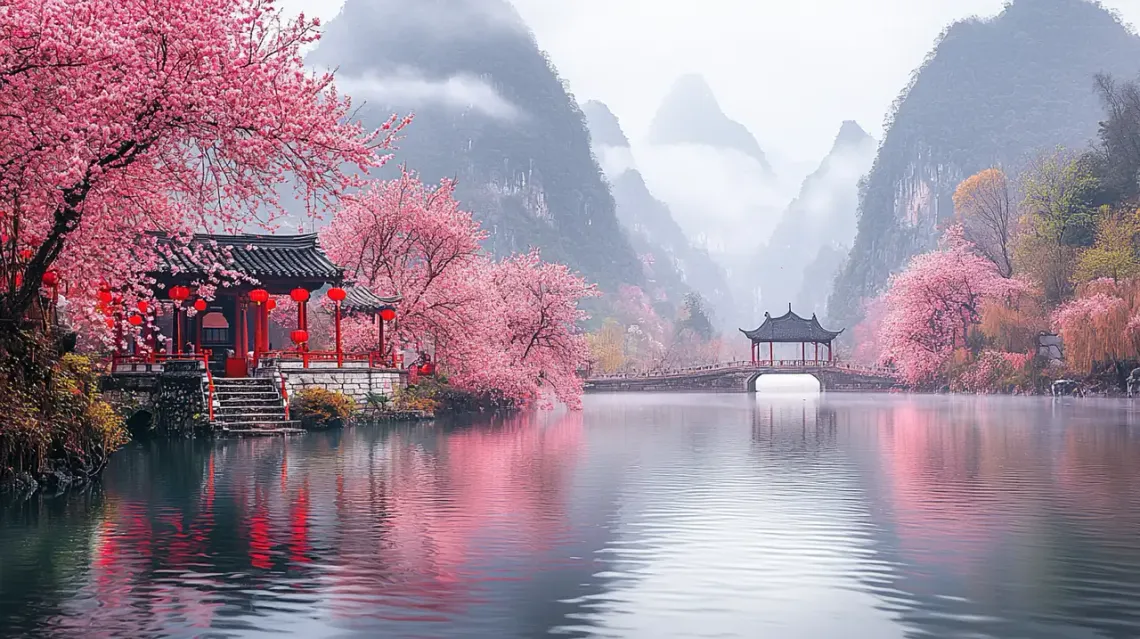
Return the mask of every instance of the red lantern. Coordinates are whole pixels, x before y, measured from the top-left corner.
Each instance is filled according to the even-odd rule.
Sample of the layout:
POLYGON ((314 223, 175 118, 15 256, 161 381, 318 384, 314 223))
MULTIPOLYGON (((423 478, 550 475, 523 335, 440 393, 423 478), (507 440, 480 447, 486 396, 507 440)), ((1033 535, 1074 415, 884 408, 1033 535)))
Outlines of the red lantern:
POLYGON ((291 332, 290 337, 293 342, 298 345, 302 344, 308 341, 308 331, 298 329, 291 332))
POLYGON ((42 282, 45 286, 52 287, 56 286, 59 281, 59 277, 57 271, 47 271, 42 278, 42 282))
POLYGON ((390 321, 394 320, 396 316, 396 310, 390 307, 386 307, 381 309, 380 313, 380 317, 382 321, 390 321))
POLYGON ((112 293, 108 290, 100 290, 97 296, 100 303, 104 305, 108 305, 112 303, 113 299, 112 293))
POLYGON ((293 301, 299 304, 309 300, 311 294, 306 289, 300 288, 295 288, 290 292, 290 296, 293 301))
POLYGON ((335 302, 343 302, 347 295, 346 291, 342 288, 338 287, 333 287, 326 293, 329 299, 335 302))
POLYGON ((111 318, 107 318, 105 321, 108 328, 114 328, 115 324, 115 320, 111 318))
POLYGON ((128 318, 128 322, 133 326, 139 326, 143 324, 143 318, 138 315, 133 314, 128 318))
POLYGON ((169 295, 170 299, 179 302, 185 301, 190 295, 190 291, 188 287, 178 285, 180 286, 174 286, 169 289, 169 295))
POLYGON ((199 299, 195 301, 193 306, 196 311, 203 312, 207 309, 207 302, 203 299, 199 299))
POLYGON ((420 368, 420 373, 424 375, 432 375, 433 371, 434 371, 434 367, 432 363, 428 362, 423 364, 420 368))
POLYGON ((34 253, 31 249, 24 249, 20 252, 20 256, 24 261, 28 261, 32 258, 34 253))
POLYGON ((15 286, 18 288, 22 287, 23 281, 23 275, 20 273, 16 273, 15 278, 15 286))
POLYGON ((275 309, 277 305, 276 301, 273 299, 269 299, 266 303, 267 310, 271 311, 275 309))
POLYGON ((138 307, 139 312, 144 314, 147 313, 149 306, 148 302, 145 300, 139 300, 137 304, 137 309, 138 307))
POLYGON ((259 304, 265 303, 269 298, 268 292, 264 289, 255 289, 249 292, 249 297, 250 301, 259 304))

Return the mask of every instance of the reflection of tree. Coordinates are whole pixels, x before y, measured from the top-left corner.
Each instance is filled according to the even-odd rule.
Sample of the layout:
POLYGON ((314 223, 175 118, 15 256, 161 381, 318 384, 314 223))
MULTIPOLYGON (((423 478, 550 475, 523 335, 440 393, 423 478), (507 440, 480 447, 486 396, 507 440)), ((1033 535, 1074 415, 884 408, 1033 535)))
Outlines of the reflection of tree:
MULTIPOLYGON (((282 604, 296 611, 299 602, 329 611, 337 624, 390 627, 408 620, 449 620, 501 590, 501 582, 530 582, 557 540, 566 536, 567 483, 581 440, 580 412, 554 417, 525 416, 468 428, 429 427, 349 430, 294 440, 254 439, 217 443, 161 442, 112 470, 106 479, 116 505, 95 532, 94 558, 86 575, 74 574, 89 561, 71 549, 76 569, 64 577, 78 584, 78 593, 52 609, 29 612, 22 626, 30 629, 50 622, 63 635, 81 636, 89 626, 122 636, 193 633, 212 627, 285 631, 272 625, 290 622, 282 604)), ((52 602, 63 594, 62 577, 29 589, 29 597, 52 602)), ((75 519, 95 525, 87 512, 76 512, 75 519)), ((1 587, 17 587, 4 572, 1 587)), ((52 557, 52 566, 66 566, 68 562, 52 557)), ((31 565, 25 557, 13 565, 31 565)))
POLYGON ((7 632, 6 628, 37 628, 44 618, 55 617, 63 611, 56 593, 72 582, 83 577, 92 558, 91 539, 100 522, 112 508, 97 485, 70 495, 66 499, 38 497, 5 505, 0 512, 0 617, 0 634, 7 632))

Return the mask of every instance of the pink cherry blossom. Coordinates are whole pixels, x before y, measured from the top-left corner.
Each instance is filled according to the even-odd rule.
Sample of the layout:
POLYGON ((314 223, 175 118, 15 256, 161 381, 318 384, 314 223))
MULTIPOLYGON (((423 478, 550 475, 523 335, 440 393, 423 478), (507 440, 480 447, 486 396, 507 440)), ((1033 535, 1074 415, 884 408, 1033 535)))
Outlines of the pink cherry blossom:
MULTIPOLYGON (((381 131, 368 132, 350 120, 353 104, 335 90, 332 75, 305 72, 301 50, 318 38, 317 24, 310 20, 285 21, 272 0, 12 0, 0 12, 0 107, 5 123, 0 146, 0 319, 20 320, 36 297, 43 273, 56 269, 69 294, 69 308, 106 332, 105 320, 94 322, 97 290, 103 281, 124 292, 124 301, 143 293, 144 273, 155 265, 154 246, 144 239, 149 230, 181 235, 200 230, 231 232, 252 227, 273 230, 284 213, 277 195, 289 184, 310 215, 319 215, 358 182, 357 172, 380 166, 386 158, 381 155, 407 120, 393 121, 381 131)), ((224 264, 211 277, 225 279, 224 264)))
POLYGON ((893 277, 884 299, 886 310, 879 333, 883 360, 894 364, 905 381, 914 384, 930 381, 943 367, 957 348, 965 347, 969 329, 979 323, 982 304, 986 299, 999 299, 1024 290, 1027 286, 1020 281, 1003 278, 992 262, 976 254, 972 246, 963 238, 961 226, 955 226, 948 229, 938 250, 914 258, 903 272, 893 277))

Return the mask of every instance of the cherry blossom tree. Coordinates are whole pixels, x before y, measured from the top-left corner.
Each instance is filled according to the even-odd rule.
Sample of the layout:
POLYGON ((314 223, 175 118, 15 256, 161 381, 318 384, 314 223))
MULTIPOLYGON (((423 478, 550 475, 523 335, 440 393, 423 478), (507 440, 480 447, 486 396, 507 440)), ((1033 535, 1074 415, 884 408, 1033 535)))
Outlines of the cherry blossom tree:
POLYGON ((597 295, 596 288, 568 269, 566 265, 542 262, 537 250, 527 254, 515 256, 496 265, 492 273, 492 282, 501 302, 498 306, 506 327, 501 348, 506 360, 508 375, 497 375, 514 379, 515 396, 538 398, 549 388, 555 398, 573 408, 579 407, 583 384, 577 370, 588 366, 589 350, 585 335, 576 329, 576 324, 587 316, 577 308, 579 300, 597 295))
MULTIPOLYGON (((540 400, 548 390, 559 400, 576 407, 582 390, 576 371, 588 363, 588 344, 573 326, 584 317, 577 308, 578 300, 595 294, 594 289, 562 265, 543 263, 537 253, 524 254, 497 263, 483 253, 480 244, 487 235, 454 198, 454 183, 446 180, 430 188, 405 168, 397 179, 376 184, 345 199, 345 206, 321 233, 322 246, 352 279, 379 293, 397 292, 402 298, 393 341, 418 350, 431 351, 456 386, 522 403, 540 400)), ((349 347, 375 348, 376 332, 369 321, 349 320, 344 329, 349 347)))
POLYGON ((949 359, 956 349, 966 347, 970 329, 980 322, 984 301, 1011 295, 1025 289, 1024 283, 1002 277, 993 262, 978 255, 964 238, 961 226, 956 224, 947 231, 938 250, 914 258, 905 271, 895 276, 885 297, 886 311, 880 331, 880 341, 885 359, 894 363, 905 381, 914 384, 930 381, 949 359))
POLYGON ((196 230, 229 231, 256 226, 272 230, 284 214, 278 194, 289 183, 310 214, 318 215, 357 182, 356 173, 383 164, 381 154, 407 120, 388 122, 381 131, 368 132, 350 121, 351 102, 336 92, 331 75, 305 72, 301 49, 319 38, 317 20, 286 21, 271 0, 12 0, 0 12, 0 107, 5 123, 0 152, 0 324, 18 326, 38 296, 43 275, 53 269, 67 286, 70 307, 92 309, 102 282, 118 286, 153 267, 156 255, 147 230, 184 236, 196 230))

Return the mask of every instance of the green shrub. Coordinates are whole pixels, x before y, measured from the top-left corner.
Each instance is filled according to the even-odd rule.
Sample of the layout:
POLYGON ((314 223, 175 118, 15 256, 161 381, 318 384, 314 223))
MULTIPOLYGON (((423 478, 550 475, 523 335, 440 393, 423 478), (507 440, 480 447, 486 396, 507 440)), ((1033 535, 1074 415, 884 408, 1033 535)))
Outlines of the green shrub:
POLYGON ((97 372, 90 358, 68 353, 55 359, 41 350, 38 358, 12 356, 0 366, 0 454, 0 481, 24 472, 38 478, 53 470, 62 470, 79 477, 90 477, 101 471, 110 454, 125 444, 129 439, 124 420, 112 406, 101 398, 98 388, 97 372))
POLYGON ((324 428, 342 426, 348 420, 357 414, 357 406, 352 398, 340 392, 327 390, 323 388, 314 387, 305 389, 296 394, 291 403, 291 414, 295 419, 299 419, 305 428, 324 428))

